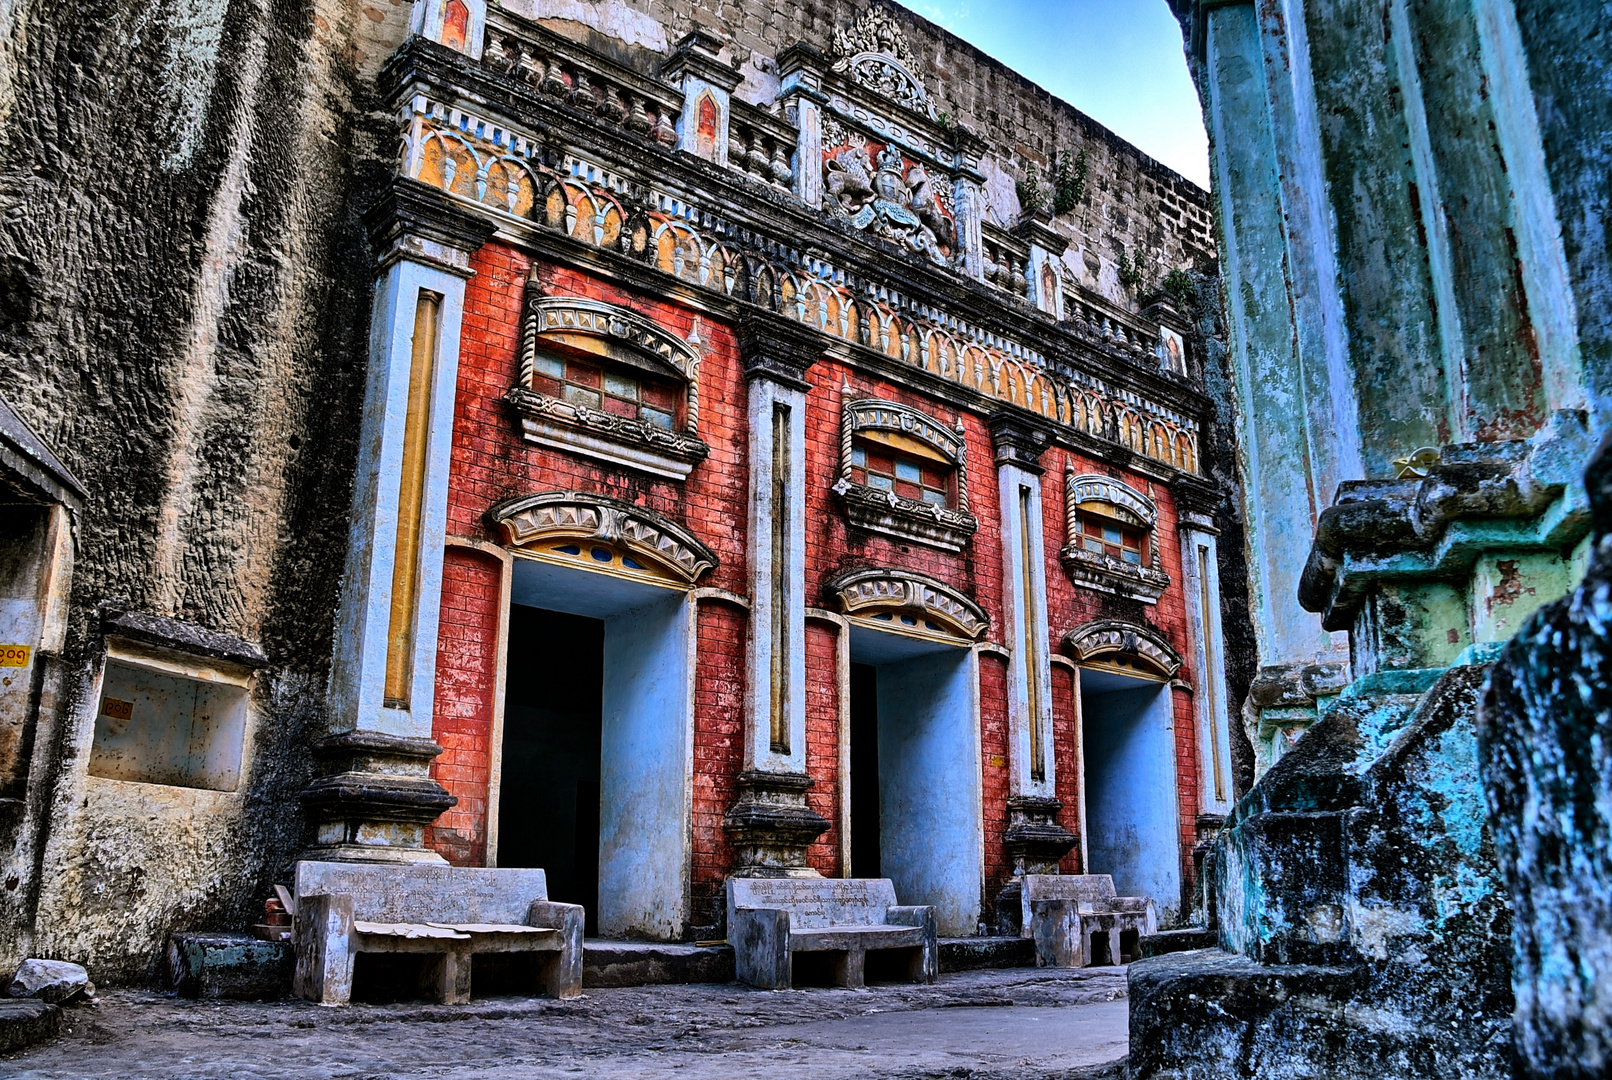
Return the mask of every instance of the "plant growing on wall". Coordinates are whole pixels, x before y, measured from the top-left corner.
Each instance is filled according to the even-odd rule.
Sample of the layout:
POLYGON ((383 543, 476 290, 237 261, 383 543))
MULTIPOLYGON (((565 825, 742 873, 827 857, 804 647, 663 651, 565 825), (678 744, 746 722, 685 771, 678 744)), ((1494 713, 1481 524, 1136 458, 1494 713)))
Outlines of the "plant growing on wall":
POLYGON ((1088 158, 1086 150, 1082 149, 1074 158, 1066 150, 1058 155, 1054 181, 1053 208, 1055 213, 1064 214, 1073 211, 1084 197, 1088 171, 1088 158))
POLYGON ((1026 165, 1024 176, 1015 185, 1021 208, 1021 216, 1028 217, 1047 206, 1047 193, 1041 182, 1035 165, 1032 161, 1026 165))
POLYGON ((1131 259, 1125 246, 1120 244, 1118 248, 1117 273, 1119 281, 1125 288, 1133 289, 1141 282, 1143 274, 1140 259, 1131 259))
POLYGON ((1164 278, 1161 284, 1162 289, 1172 297, 1178 307, 1185 307, 1186 303, 1194 288, 1193 276, 1181 267, 1171 270, 1164 278))

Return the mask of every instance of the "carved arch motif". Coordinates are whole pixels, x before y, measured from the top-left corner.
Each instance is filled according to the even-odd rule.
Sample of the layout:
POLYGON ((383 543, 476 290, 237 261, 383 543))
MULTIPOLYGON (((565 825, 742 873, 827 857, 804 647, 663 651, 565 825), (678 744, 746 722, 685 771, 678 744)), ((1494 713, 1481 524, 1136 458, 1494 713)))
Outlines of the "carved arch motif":
POLYGON ((867 568, 842 574, 826 584, 825 590, 840 612, 850 617, 885 623, 894 631, 954 638, 960 644, 979 640, 988 628, 988 617, 980 606, 963 594, 936 580, 910 571, 879 568, 867 568))
POLYGON ((718 565, 717 556, 685 527, 651 510, 604 496, 575 492, 549 492, 504 501, 487 512, 488 521, 502 533, 508 545, 549 561, 657 583, 689 587, 718 565))
POLYGON ((1148 627, 1116 620, 1102 620, 1076 628, 1065 635, 1064 643, 1076 661, 1084 665, 1101 667, 1129 674, 1164 680, 1173 678, 1182 666, 1182 657, 1161 634, 1148 627))
POLYGON ((1157 522, 1157 508, 1153 500, 1136 489, 1115 478, 1099 474, 1077 474, 1069 472, 1066 478, 1067 502, 1071 525, 1070 534, 1074 533, 1074 513, 1082 504, 1103 503, 1115 509, 1122 518, 1141 528, 1152 530, 1157 522))

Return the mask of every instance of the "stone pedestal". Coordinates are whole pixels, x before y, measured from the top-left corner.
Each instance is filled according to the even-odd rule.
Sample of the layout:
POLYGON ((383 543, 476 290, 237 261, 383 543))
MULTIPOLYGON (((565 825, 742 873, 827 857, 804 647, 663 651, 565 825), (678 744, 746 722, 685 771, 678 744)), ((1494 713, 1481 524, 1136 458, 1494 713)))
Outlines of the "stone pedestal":
POLYGON ((424 846, 425 827, 458 801, 429 776, 429 766, 443 748, 431 740, 365 731, 354 731, 328 736, 312 748, 323 773, 301 795, 303 805, 314 826, 315 840, 303 857, 317 860, 416 863, 443 863, 443 857, 424 846))
POLYGON ((829 822, 806 805, 806 793, 814 783, 808 775, 747 771, 738 776, 739 797, 724 819, 724 827, 735 847, 734 877, 816 877, 820 874, 806 865, 806 847, 831 826, 829 822))
POLYGON ((1056 817, 1062 808, 1062 801, 1051 797, 1021 795, 1008 797, 1009 824, 1003 835, 1004 849, 1013 866, 1013 876, 998 894, 996 904, 998 933, 1008 936, 1018 936, 1022 929, 1021 917, 1023 878, 1027 875, 1055 875, 1059 873, 1059 862, 1078 842, 1078 838, 1058 823, 1056 817))

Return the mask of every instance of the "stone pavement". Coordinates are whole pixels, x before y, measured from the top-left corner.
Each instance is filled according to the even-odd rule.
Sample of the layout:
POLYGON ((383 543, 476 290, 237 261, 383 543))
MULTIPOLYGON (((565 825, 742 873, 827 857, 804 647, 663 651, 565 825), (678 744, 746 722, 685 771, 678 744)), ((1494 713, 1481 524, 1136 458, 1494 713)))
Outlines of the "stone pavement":
POLYGON ((537 1080, 541 1078, 735 1080, 766 1075, 828 1079, 967 1077, 973 1080, 1070 1080, 1118 1076, 1113 1064, 1128 1052, 1124 969, 992 969, 945 975, 936 986, 878 986, 863 990, 813 989, 765 992, 733 984, 596 989, 575 1000, 492 998, 463 1006, 396 1004, 326 1008, 302 1002, 192 1002, 139 991, 107 991, 98 1005, 68 1009, 59 1041, 0 1059, 0 1075, 25 1080, 218 1078, 222 1080, 377 1080, 426 1076, 435 1080, 537 1080))

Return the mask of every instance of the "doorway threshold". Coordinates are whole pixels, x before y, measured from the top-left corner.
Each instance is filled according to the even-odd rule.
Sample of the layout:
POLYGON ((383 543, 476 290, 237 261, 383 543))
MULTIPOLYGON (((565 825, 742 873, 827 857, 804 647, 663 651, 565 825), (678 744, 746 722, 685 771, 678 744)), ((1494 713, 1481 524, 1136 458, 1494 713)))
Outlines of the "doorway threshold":
POLYGON ((590 938, 584 941, 583 989, 698 983, 727 983, 736 979, 732 946, 625 941, 590 938))

